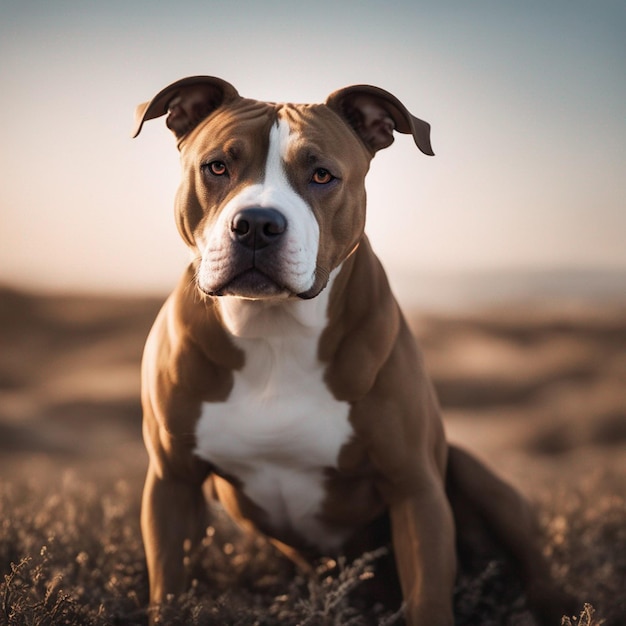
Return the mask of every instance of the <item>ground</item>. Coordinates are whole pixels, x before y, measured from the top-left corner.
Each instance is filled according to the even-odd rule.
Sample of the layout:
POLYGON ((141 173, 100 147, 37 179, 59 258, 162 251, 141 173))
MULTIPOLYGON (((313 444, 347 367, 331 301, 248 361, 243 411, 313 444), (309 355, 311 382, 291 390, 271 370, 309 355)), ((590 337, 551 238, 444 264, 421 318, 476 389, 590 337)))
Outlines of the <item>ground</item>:
MULTIPOLYGON (((155 299, 122 299, 91 297, 38 297, 3 288, 0 292, 0 565, 0 624, 147 624, 147 582, 138 519, 141 487, 146 466, 139 401, 139 362, 145 337, 160 303, 155 299)), ((423 348, 442 404, 448 438, 469 448, 523 491, 537 508, 543 528, 546 553, 551 557, 556 578, 580 600, 580 612, 569 623, 618 625, 626 622, 626 317, 626 306, 546 302, 456 314, 408 315, 423 348)), ((399 616, 389 612, 359 613, 348 601, 348 591, 376 573, 377 554, 368 554, 354 563, 321 562, 315 580, 304 579, 261 538, 241 534, 216 510, 216 522, 208 531, 195 584, 180 608, 166 619, 168 624, 340 624, 399 623, 399 616)), ((533 623, 501 562, 493 560, 477 574, 460 576, 454 596, 457 624, 504 624, 521 626, 533 623)))

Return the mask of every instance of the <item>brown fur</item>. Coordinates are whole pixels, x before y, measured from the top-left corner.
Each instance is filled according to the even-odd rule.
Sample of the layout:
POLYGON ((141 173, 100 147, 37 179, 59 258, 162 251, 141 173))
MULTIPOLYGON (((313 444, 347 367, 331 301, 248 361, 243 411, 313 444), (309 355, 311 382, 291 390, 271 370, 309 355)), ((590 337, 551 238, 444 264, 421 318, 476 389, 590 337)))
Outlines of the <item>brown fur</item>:
MULTIPOLYGON (((554 590, 536 543, 534 519, 518 494, 465 452, 447 446, 435 393, 425 370, 422 355, 394 299, 383 269, 365 237, 365 178, 372 155, 393 142, 393 129, 412 134, 419 149, 431 155, 428 124, 412 116, 395 97, 374 87, 358 86, 331 94, 326 105, 277 105, 242 99, 231 85, 205 76, 177 82, 138 109, 138 130, 144 120, 164 114, 170 104, 168 124, 178 138, 184 174, 175 204, 180 233, 192 250, 201 231, 211 228, 224 204, 246 184, 262 179, 269 129, 279 113, 300 129, 300 140, 289 148, 287 175, 294 190, 308 203, 319 225, 320 239, 314 285, 301 298, 315 298, 324 288, 331 271, 342 266, 330 293, 327 325, 318 344, 318 356, 325 368, 325 381, 336 400, 349 403, 353 436, 340 450, 337 466, 327 468, 325 475, 326 496, 319 517, 328 529, 350 530, 350 538, 342 548, 349 556, 391 542, 408 624, 452 625, 452 591, 456 571, 455 540, 464 541, 464 529, 482 528, 498 541, 517 566, 537 615, 547 622, 560 616, 562 599, 554 590), (312 167, 328 167, 330 161, 342 184, 312 189, 303 182, 312 167), (231 176, 205 179, 198 165, 209 158, 227 162, 231 176)), ((214 492, 232 516, 266 533, 295 558, 316 556, 309 541, 295 529, 273 528, 265 511, 246 496, 244 484, 194 455, 195 427, 203 402, 226 402, 233 385, 233 373, 242 368, 246 358, 224 329, 215 297, 201 295, 194 285, 195 267, 193 263, 157 318, 146 347, 143 371, 144 436, 151 456, 141 515, 153 604, 184 590, 183 545, 186 539, 198 542, 207 524, 201 484, 211 475, 214 492)))

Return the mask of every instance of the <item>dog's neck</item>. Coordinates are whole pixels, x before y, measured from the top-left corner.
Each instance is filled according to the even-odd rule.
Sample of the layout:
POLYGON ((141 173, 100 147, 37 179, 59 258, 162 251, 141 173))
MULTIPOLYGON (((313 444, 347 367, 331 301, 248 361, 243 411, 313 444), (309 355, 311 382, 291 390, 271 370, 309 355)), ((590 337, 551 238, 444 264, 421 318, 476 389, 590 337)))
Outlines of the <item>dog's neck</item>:
POLYGON ((340 267, 333 271, 325 288, 318 296, 312 299, 303 299, 292 297, 283 297, 268 299, 250 299, 231 296, 216 297, 219 312, 226 329, 237 339, 249 339, 284 340, 315 336, 319 336, 327 323, 328 304, 333 282, 340 270, 340 267))

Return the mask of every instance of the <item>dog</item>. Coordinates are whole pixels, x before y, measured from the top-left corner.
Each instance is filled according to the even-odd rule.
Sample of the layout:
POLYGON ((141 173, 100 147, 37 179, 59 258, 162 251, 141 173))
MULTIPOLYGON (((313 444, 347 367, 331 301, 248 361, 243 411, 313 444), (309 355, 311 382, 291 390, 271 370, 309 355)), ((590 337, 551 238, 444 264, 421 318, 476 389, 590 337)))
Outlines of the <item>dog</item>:
POLYGON ((524 583, 530 607, 544 624, 556 623, 565 608, 537 544, 535 521, 521 496, 468 453, 446 442, 437 399, 420 351, 394 298, 384 271, 365 234, 366 200, 364 181, 374 154, 392 144, 396 132, 411 135, 420 152, 433 156, 428 123, 412 115, 396 96, 371 85, 355 85, 333 92, 323 104, 268 103, 241 97, 232 85, 216 77, 194 76, 174 82, 136 110, 135 138, 145 121, 163 116, 177 140, 183 171, 175 208, 178 229, 194 258, 161 310, 147 339, 142 366, 143 430, 149 458, 141 518, 153 607, 185 590, 184 544, 197 545, 209 524, 203 485, 210 480, 212 492, 235 521, 262 533, 298 562, 339 554, 354 555, 390 542, 407 624, 453 625, 452 593, 457 569, 457 543, 479 525, 510 557, 524 583))

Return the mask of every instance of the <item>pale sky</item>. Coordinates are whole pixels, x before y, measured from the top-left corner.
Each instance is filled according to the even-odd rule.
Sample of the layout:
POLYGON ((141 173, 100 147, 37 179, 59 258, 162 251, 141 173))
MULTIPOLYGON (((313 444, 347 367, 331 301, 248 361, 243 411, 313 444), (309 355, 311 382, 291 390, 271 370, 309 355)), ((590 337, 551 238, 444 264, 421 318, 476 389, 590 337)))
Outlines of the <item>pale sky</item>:
POLYGON ((626 268, 626 4, 623 0, 375 1, 184 1, 0 0, 0 169, 0 281, 33 288, 165 292, 172 287, 187 261, 187 251, 175 228, 172 204, 180 173, 175 143, 162 119, 148 122, 137 140, 130 139, 134 107, 174 80, 193 74, 216 75, 232 83, 244 96, 275 101, 320 102, 333 90, 354 83, 369 83, 394 92, 415 115, 432 123, 433 159, 420 154, 406 135, 374 159, 368 182, 368 233, 389 271, 451 271, 521 268, 626 268))

